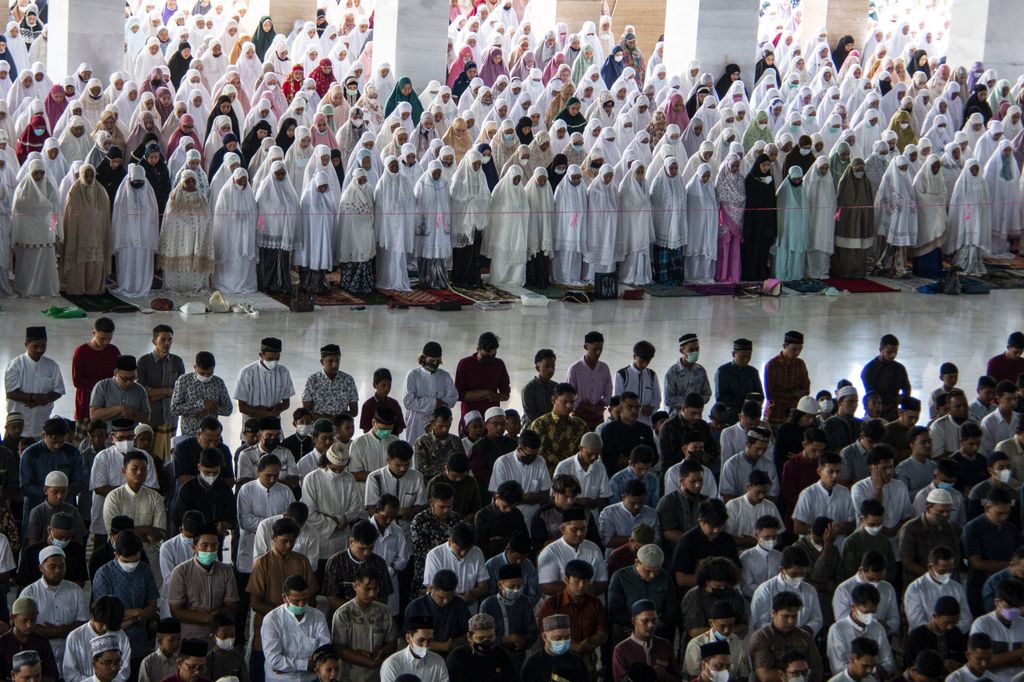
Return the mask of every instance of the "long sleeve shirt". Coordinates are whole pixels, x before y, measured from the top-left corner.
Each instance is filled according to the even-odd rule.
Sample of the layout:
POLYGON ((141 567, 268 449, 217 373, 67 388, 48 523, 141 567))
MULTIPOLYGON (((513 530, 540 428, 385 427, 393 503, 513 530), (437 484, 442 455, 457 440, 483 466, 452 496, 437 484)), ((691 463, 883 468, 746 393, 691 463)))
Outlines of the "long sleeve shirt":
POLYGON ((19 474, 21 489, 24 499, 25 518, 27 518, 33 508, 45 499, 43 485, 48 472, 59 470, 66 474, 69 481, 69 495, 77 495, 83 492, 86 488, 82 455, 78 449, 66 443, 55 451, 51 451, 42 440, 25 449, 22 454, 19 469, 19 474))
MULTIPOLYGON (((89 621, 70 632, 65 641, 65 652, 62 664, 62 674, 64 682, 84 682, 92 677, 93 671, 91 647, 91 641, 100 636, 92 627, 89 621)), ((127 682, 129 677, 132 654, 128 637, 122 629, 106 633, 113 635, 117 638, 119 651, 121 658, 121 665, 113 682, 127 682)))
POLYGON ((900 396, 910 395, 911 387, 905 366, 894 360, 890 361, 875 357, 862 369, 861 378, 867 392, 877 392, 882 402, 882 416, 886 419, 891 421, 897 417, 897 408, 900 396))
POLYGON ((275 483, 269 490, 257 479, 242 485, 237 494, 237 513, 240 530, 240 542, 236 565, 238 572, 247 573, 252 569, 255 535, 262 520, 276 514, 283 514, 294 499, 291 489, 280 483, 275 483))
POLYGON ((730 409, 730 420, 736 420, 748 394, 764 392, 760 376, 755 368, 749 365, 741 366, 733 362, 728 362, 718 368, 715 375, 715 396, 717 401, 723 403, 730 409))
POLYGON ((214 376, 208 381, 202 383, 194 371, 178 377, 175 382, 170 402, 170 414, 174 417, 180 417, 180 431, 182 436, 193 437, 198 434, 200 420, 199 413, 205 409, 205 401, 210 399, 215 405, 215 415, 220 416, 227 416, 233 413, 233 404, 224 382, 220 377, 214 376))
POLYGON ((408 443, 415 444, 418 438, 426 434, 426 427, 432 418, 439 399, 449 408, 453 408, 460 397, 451 375, 442 368, 433 373, 420 366, 409 371, 405 379, 405 390, 402 401, 405 408, 406 429, 403 436, 408 443))
MULTIPOLYGON (((50 393, 65 394, 65 388, 59 365, 49 357, 43 356, 37 361, 33 361, 26 353, 21 353, 10 360, 5 371, 5 390, 8 394, 12 392, 21 392, 33 394, 46 394, 50 393)), ((23 403, 7 399, 7 412, 19 412, 24 418, 23 436, 36 438, 41 434, 44 423, 52 415, 53 403, 33 406, 29 406, 23 403)))
POLYGON ((93 389, 96 383, 111 376, 115 369, 116 360, 121 354, 117 346, 110 344, 98 351, 91 348, 86 342, 75 348, 72 359, 72 383, 76 390, 75 397, 75 420, 89 420, 89 403, 93 389))
POLYGON ((781 353, 765 363, 764 372, 764 384, 767 409, 766 418, 770 425, 774 427, 779 425, 787 418, 789 410, 797 405, 800 398, 810 393, 810 381, 806 366, 803 360, 799 358, 789 360, 781 353))
MULTIPOLYGON (((155 352, 151 352, 138 358, 138 382, 144 389, 162 389, 175 387, 177 379, 185 374, 185 365, 179 356, 169 353, 161 358, 155 352)), ((172 396, 159 399, 151 402, 150 425, 155 426, 168 426, 176 429, 177 419, 171 409, 173 394, 172 389, 172 396)))
POLYGON ((316 679, 316 674, 308 671, 308 659, 317 648, 331 641, 330 631, 323 613, 312 606, 308 606, 301 620, 289 611, 285 603, 269 612, 263 620, 261 631, 265 661, 266 682, 311 682, 316 679))
POLYGON ((699 394, 705 404, 711 400, 712 393, 706 370, 702 365, 696 363, 689 367, 684 366, 682 360, 673 364, 666 372, 664 380, 665 405, 670 413, 674 412, 681 408, 688 394, 693 393, 699 394))

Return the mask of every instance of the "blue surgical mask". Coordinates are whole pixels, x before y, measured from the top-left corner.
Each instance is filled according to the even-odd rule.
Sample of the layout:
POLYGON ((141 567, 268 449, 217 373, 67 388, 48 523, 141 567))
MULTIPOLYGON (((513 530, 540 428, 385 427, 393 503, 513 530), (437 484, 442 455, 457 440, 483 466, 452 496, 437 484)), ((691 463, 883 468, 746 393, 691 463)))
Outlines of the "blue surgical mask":
POLYGON ((301 606, 288 603, 287 608, 292 614, 296 616, 300 616, 304 615, 308 607, 304 605, 301 606))
POLYGON ((571 639, 567 639, 563 640, 559 640, 550 642, 550 647, 553 654, 557 656, 563 655, 569 651, 571 646, 571 639))
POLYGON ((714 637, 716 641, 725 641, 729 638, 728 637, 717 631, 712 631, 714 637))
POLYGON ((197 557, 200 564, 205 567, 209 567, 215 562, 217 557, 216 552, 197 551, 197 557))
POLYGON ((52 541, 52 545, 63 550, 69 545, 71 541, 67 540, 54 538, 52 541))
POLYGON ((955 487, 953 483, 940 481, 937 484, 938 489, 947 490, 951 490, 955 487))

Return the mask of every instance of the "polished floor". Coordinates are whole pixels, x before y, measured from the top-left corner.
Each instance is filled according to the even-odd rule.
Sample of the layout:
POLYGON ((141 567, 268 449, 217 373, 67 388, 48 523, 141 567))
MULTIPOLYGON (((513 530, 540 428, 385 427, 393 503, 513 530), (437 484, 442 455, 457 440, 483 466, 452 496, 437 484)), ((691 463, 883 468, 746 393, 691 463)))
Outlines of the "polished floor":
MULTIPOLYGON (((506 311, 435 312, 423 309, 392 310, 376 305, 357 312, 343 307, 326 308, 313 313, 263 312, 256 319, 243 314, 186 316, 180 313, 116 314, 115 344, 125 353, 141 354, 150 351, 150 329, 159 322, 175 328, 173 352, 182 356, 189 367, 196 351, 210 350, 217 356, 217 372, 233 391, 238 368, 256 358, 260 337, 274 335, 284 339, 283 363, 289 368, 296 386, 296 407, 307 376, 318 370, 319 347, 333 341, 343 348, 342 369, 354 376, 362 399, 372 394, 371 377, 376 367, 389 367, 396 379, 392 396, 401 399, 405 377, 426 340, 438 340, 444 347, 447 370, 453 372, 458 359, 472 352, 479 333, 492 329, 501 339, 500 355, 511 373, 513 393, 509 406, 520 407, 519 390, 534 374, 532 359, 537 348, 550 347, 558 354, 557 378, 581 355, 582 338, 589 330, 600 330, 606 337, 603 359, 614 370, 629 363, 634 341, 649 339, 659 350, 651 366, 661 375, 678 356, 676 339, 685 332, 699 333, 702 344, 700 361, 713 378, 714 369, 729 359, 733 338, 743 336, 754 341, 753 363, 760 366, 778 352, 784 332, 792 328, 806 333, 805 354, 814 390, 833 389, 844 376, 860 387, 859 375, 863 365, 875 355, 880 335, 894 332, 901 340, 900 360, 907 365, 915 394, 925 395, 938 385, 938 366, 945 361, 955 362, 961 370, 961 385, 973 396, 974 383, 989 357, 1003 351, 1008 333, 1024 328, 1024 296, 1018 291, 995 291, 989 295, 952 297, 911 293, 851 294, 835 298, 820 296, 786 296, 777 299, 735 300, 729 297, 687 298, 648 298, 642 301, 603 301, 588 305, 553 302, 546 308, 515 307, 506 311)), ((72 415, 70 359, 74 348, 88 338, 93 319, 49 320, 38 313, 52 304, 67 305, 63 299, 16 299, 3 301, 1 363, 21 352, 25 326, 46 324, 49 336, 48 354, 61 364, 69 394, 56 403, 56 414, 72 415)), ((230 443, 237 437, 242 422, 237 412, 227 419, 230 443)))

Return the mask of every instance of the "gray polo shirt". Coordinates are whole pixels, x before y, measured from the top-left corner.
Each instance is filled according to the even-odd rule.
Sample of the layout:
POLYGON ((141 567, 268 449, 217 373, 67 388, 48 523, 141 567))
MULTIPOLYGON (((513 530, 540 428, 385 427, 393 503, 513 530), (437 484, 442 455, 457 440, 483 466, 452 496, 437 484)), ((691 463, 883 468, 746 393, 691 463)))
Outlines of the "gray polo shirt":
POLYGON ((117 383, 116 379, 111 377, 100 381, 94 387, 90 402, 90 407, 105 408, 121 405, 150 414, 150 409, 147 391, 137 383, 133 383, 126 389, 122 389, 117 383))
MULTIPOLYGON (((239 599, 235 577, 231 567, 218 561, 213 563, 209 571, 199 565, 197 560, 191 559, 175 567, 168 582, 167 600, 169 606, 174 607, 212 611, 229 603, 238 603, 239 599)), ((181 622, 182 637, 206 639, 209 634, 209 626, 192 624, 181 622)))

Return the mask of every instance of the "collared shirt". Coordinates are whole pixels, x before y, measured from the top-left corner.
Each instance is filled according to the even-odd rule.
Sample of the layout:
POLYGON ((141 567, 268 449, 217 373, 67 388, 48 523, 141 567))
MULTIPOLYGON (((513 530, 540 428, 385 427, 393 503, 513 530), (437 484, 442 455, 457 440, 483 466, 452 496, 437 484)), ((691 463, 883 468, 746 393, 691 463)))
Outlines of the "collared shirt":
MULTIPOLYGON (((493 493, 497 492, 500 485, 506 481, 513 480, 519 482, 523 489, 524 493, 535 493, 550 490, 551 486, 551 478, 544 459, 538 457, 528 464, 521 461, 517 456, 517 452, 513 451, 500 457, 495 463, 489 483, 488 490, 493 493)), ((521 504, 517 507, 523 514, 524 520, 528 526, 539 508, 539 504, 521 504)))
POLYGON ((484 413, 489 407, 498 406, 497 402, 491 399, 481 400, 466 400, 466 394, 471 391, 487 389, 500 393, 510 393, 510 379, 504 363, 500 358, 494 358, 488 363, 481 362, 477 354, 473 354, 459 360, 456 370, 454 383, 462 403, 462 415, 474 410, 484 413))
POLYGON ((673 648, 673 644, 660 637, 654 636, 647 642, 637 639, 634 634, 614 646, 613 655, 613 671, 617 678, 626 675, 631 664, 636 663, 643 663, 654 668, 663 668, 674 673, 677 669, 673 648))
MULTIPOLYGON (((65 682, 85 682, 93 673, 91 642, 100 635, 92 628, 91 622, 86 622, 67 635, 65 642, 65 652, 62 664, 62 677, 65 682)), ((107 631, 107 633, 116 637, 121 658, 121 663, 117 674, 114 682, 126 682, 129 676, 132 657, 132 651, 128 637, 123 630, 107 631)))
POLYGON ((931 483, 937 466, 935 460, 929 458, 922 462, 911 456, 898 464, 895 469, 895 477, 904 483, 908 490, 909 495, 912 500, 921 489, 931 483))
POLYGON ((270 408, 287 399, 291 398, 295 392, 289 370, 283 364, 277 364, 271 371, 259 360, 245 366, 240 370, 237 378, 234 399, 255 406, 270 408))
POLYGON ((658 440, 651 426, 641 420, 636 421, 631 424, 625 423, 620 419, 605 422, 598 428, 602 441, 601 459, 607 472, 616 473, 622 468, 629 468, 623 465, 623 461, 628 461, 629 454, 638 446, 645 445, 657 454, 658 449, 658 440))
MULTIPOLYGON (((628 466, 612 476, 609 482, 610 497, 609 504, 621 501, 627 482, 638 479, 632 468, 628 466)), ((644 484, 647 493, 644 504, 657 508, 660 498, 660 486, 657 477, 652 473, 648 471, 641 480, 644 484)))
MULTIPOLYGON (((729 670, 731 678, 739 680, 746 679, 750 673, 750 665, 744 640, 733 632, 727 638, 730 648, 730 663, 729 670)), ((701 646, 718 640, 710 629, 709 630, 689 640, 685 650, 683 665, 683 669, 686 674, 695 677, 699 675, 701 658, 700 653, 701 646)))
MULTIPOLYGON (((110 486, 117 487, 124 485, 126 481, 124 473, 124 454, 118 450, 114 445, 97 453, 90 469, 89 490, 93 491, 92 500, 90 532, 96 534, 107 534, 107 527, 104 520, 103 510, 106 497, 95 492, 98 488, 110 486)), ((159 490, 156 466, 151 455, 141 450, 145 456, 148 466, 146 479, 143 485, 154 490, 159 490)))
POLYGON ((1019 480, 1024 480, 1024 444, 1022 444, 1020 439, 1014 436, 997 443, 995 450, 1006 454, 1010 461, 1013 472, 1013 477, 1019 480))
POLYGON ((889 420, 896 419, 898 399, 902 395, 910 395, 911 387, 905 366, 895 360, 883 360, 879 355, 866 364, 861 373, 861 377, 866 392, 877 392, 882 402, 883 417, 889 420))
POLYGON ((290 488, 278 482, 268 489, 257 479, 243 484, 237 493, 237 513, 240 532, 240 540, 235 569, 243 573, 250 573, 252 566, 255 535, 261 521, 270 516, 284 513, 290 503, 294 501, 294 495, 290 488))
POLYGON ((753 632, 749 640, 749 650, 751 665, 755 672, 758 668, 780 669, 782 656, 792 651, 802 651, 808 655, 811 682, 822 682, 824 669, 818 650, 811 635, 798 626, 787 632, 782 632, 770 624, 753 632))
MULTIPOLYGON (((58 625, 68 625, 75 622, 87 622, 90 618, 89 610, 82 588, 67 580, 63 580, 55 587, 48 585, 42 577, 23 589, 18 597, 32 597, 38 606, 37 622, 58 625)), ((49 640, 58 668, 62 668, 65 651, 65 636, 49 640)))
POLYGON ((466 593, 471 591, 478 583, 487 582, 489 578, 485 565, 485 560, 482 550, 477 546, 471 547, 464 559, 459 559, 455 556, 447 542, 432 549, 426 556, 422 585, 428 587, 436 573, 442 570, 449 570, 455 573, 458 579, 457 593, 466 593))
POLYGON ((719 491, 722 496, 739 496, 744 494, 749 476, 755 470, 760 470, 767 474, 770 480, 769 497, 778 497, 779 492, 778 471, 774 463, 764 455, 753 461, 744 451, 732 456, 723 463, 721 473, 719 491))
MULTIPOLYGON (((55 513, 62 512, 71 515, 74 521, 73 528, 74 538, 84 546, 88 532, 78 508, 66 502, 61 503, 59 507, 52 507, 49 503, 44 501, 32 509, 28 519, 25 540, 26 544, 33 544, 42 540, 47 536, 49 523, 55 513)), ((4 573, 4 569, 0 568, 0 573, 4 573)), ((0 567, 4 562, 0 560, 0 567)))
POLYGON ((380 583, 378 591, 377 601, 385 604, 392 591, 393 584, 389 579, 389 568, 378 554, 371 553, 362 561, 356 560, 352 555, 350 549, 345 549, 328 558, 324 572, 324 596, 344 600, 354 598, 355 594, 353 583, 358 572, 365 568, 376 575, 380 583))
MULTIPOLYGON (((385 645, 395 641, 398 637, 398 632, 390 611, 387 607, 375 601, 364 607, 353 599, 340 606, 333 615, 331 631, 333 644, 337 647, 364 652, 377 652, 385 645)), ((341 660, 341 679, 357 682, 369 682, 375 678, 377 670, 366 668, 341 660)))
MULTIPOLYGON (((55 392, 62 396, 66 392, 59 366, 54 360, 44 355, 38 361, 34 361, 25 353, 21 353, 10 360, 5 371, 5 392, 23 392, 33 394, 44 394, 55 392)), ((25 419, 23 431, 25 437, 37 437, 41 434, 44 423, 52 415, 53 403, 31 407, 23 403, 7 400, 7 412, 19 412, 25 419)))
MULTIPOLYGON (((94 600, 102 596, 110 595, 119 598, 126 609, 143 609, 151 602, 156 602, 159 594, 153 573, 148 564, 140 561, 135 570, 130 572, 124 570, 119 561, 114 560, 101 567, 93 577, 91 598, 94 600)), ((131 644, 132 657, 136 659, 141 658, 153 648, 153 641, 147 632, 147 623, 141 622, 129 626, 125 631, 131 644)), ((88 667, 83 672, 92 671, 90 655, 88 667)))
POLYGON ((987 416, 997 409, 995 401, 988 404, 982 403, 977 397, 969 404, 968 413, 968 420, 980 425, 981 421, 987 416))
POLYGON ((540 585, 565 581, 565 565, 572 560, 580 560, 585 561, 593 567, 594 573, 593 581, 599 583, 608 582, 607 565, 600 549, 597 545, 587 540, 583 540, 577 549, 572 548, 562 537, 543 548, 538 559, 538 578, 540 585))
MULTIPOLYGON (((992 650, 994 654, 999 654, 1014 650, 1020 649, 1024 640, 1024 619, 1016 618, 1009 627, 999 620, 994 611, 980 616, 973 623, 969 634, 980 632, 988 634, 992 641, 992 650)), ((996 682, 1010 682, 1019 674, 1024 671, 1024 664, 1002 666, 997 669, 989 668, 986 676, 996 682)))
POLYGON ((392 587, 387 603, 392 615, 397 615, 399 611, 399 593, 397 573, 405 569, 410 558, 410 553, 405 533, 394 523, 389 524, 382 532, 373 515, 368 520, 378 531, 379 535, 374 547, 374 553, 382 559, 387 567, 392 587))
MULTIPOLYGON (((537 568, 529 558, 524 557, 521 565, 523 583, 522 594, 530 604, 532 608, 540 599, 539 585, 537 568)), ((499 571, 501 567, 508 564, 508 559, 504 551, 487 560, 485 564, 489 580, 488 591, 489 595, 497 595, 499 591, 499 571)))
POLYGON ((319 415, 336 415, 349 413, 349 404, 359 402, 358 392, 354 379, 348 374, 338 369, 334 379, 329 378, 323 369, 307 378, 302 396, 302 403, 308 402, 313 403, 312 413, 319 415))
POLYGON ((431 549, 447 541, 452 528, 463 519, 459 514, 451 512, 443 519, 436 517, 429 508, 415 515, 410 525, 409 534, 411 542, 411 554, 413 558, 413 578, 412 583, 413 589, 418 591, 422 583, 426 556, 431 549))
MULTIPOLYGON (((239 604, 239 597, 234 572, 230 566, 216 560, 208 570, 202 566, 194 559, 180 564, 173 569, 168 585, 167 602, 171 607, 201 610, 209 612, 229 604, 239 604)), ((182 622, 182 638, 205 638, 209 636, 209 625, 190 624, 182 622)))
POLYGON ((733 360, 718 367, 715 376, 715 388, 716 400, 725 404, 730 410, 732 420, 737 419, 748 394, 753 393, 764 394, 760 376, 756 368, 749 365, 740 366, 733 360))
POLYGON ((756 505, 751 504, 746 494, 742 494, 725 503, 728 516, 724 530, 735 537, 745 536, 751 538, 754 534, 756 521, 763 516, 772 516, 782 521, 782 518, 776 505, 770 499, 764 499, 756 505))
POLYGON ((448 682, 449 678, 444 658, 429 650, 424 658, 418 658, 413 655, 411 649, 406 647, 389 656, 382 664, 380 670, 380 682, 394 682, 402 673, 410 673, 415 675, 423 682, 448 682))
POLYGON ((680 600, 674 577, 668 570, 660 570, 650 582, 640 577, 633 563, 612 574, 607 595, 607 612, 613 628, 613 641, 617 641, 628 634, 632 627, 631 608, 634 603, 642 599, 649 599, 655 604, 661 624, 673 627, 680 624, 680 600))
MULTIPOLYGON (((138 357, 137 379, 138 383, 147 390, 165 388, 173 389, 176 385, 177 379, 185 374, 185 367, 181 358, 169 352, 161 358, 154 351, 138 357)), ((162 398, 151 403, 152 413, 150 423, 154 427, 164 425, 176 428, 177 420, 171 409, 173 390, 172 396, 162 398)))
POLYGON ((582 594, 578 601, 573 601, 566 590, 543 600, 538 610, 537 618, 538 626, 542 628, 543 620, 549 616, 559 614, 568 616, 570 621, 571 638, 573 642, 579 642, 589 638, 601 632, 608 632, 607 619, 604 607, 599 599, 587 593, 582 594))
POLYGON ((787 359, 781 352, 766 363, 764 369, 764 384, 767 403, 766 418, 773 427, 781 424, 788 416, 789 410, 797 405, 800 398, 808 394, 810 390, 810 381, 805 363, 801 358, 787 359))
MULTIPOLYGON (((657 375, 650 367, 640 370, 632 363, 618 370, 615 375, 613 395, 622 395, 625 391, 636 393, 639 398, 641 407, 647 406, 656 411, 660 406, 662 401, 662 396, 657 375)), ((651 425, 651 417, 641 412, 638 418, 644 424, 651 425)))
MULTIPOLYGON (((392 433, 382 439, 378 438, 372 430, 354 439, 350 448, 350 459, 347 471, 352 473, 365 472, 369 473, 386 466, 386 455, 387 449, 390 444, 399 440, 397 436, 392 433)), ((360 494, 365 494, 365 484, 357 482, 360 494)))
MULTIPOLYGON (((893 479, 883 485, 882 496, 882 503, 884 507, 883 526, 887 528, 896 528, 904 520, 914 515, 906 485, 901 480, 893 479)), ((856 482, 851 489, 851 495, 854 508, 859 510, 861 505, 865 500, 875 498, 875 483, 869 478, 865 478, 856 482)))
POLYGON ((969 606, 965 589, 959 582, 951 578, 944 584, 937 583, 930 573, 926 573, 907 585, 903 598, 903 606, 906 617, 908 631, 922 625, 927 624, 933 614, 936 601, 943 596, 953 596, 960 605, 960 619, 957 626, 964 632, 968 631, 973 620, 969 606))
POLYGON ((675 529, 684 533, 697 526, 697 513, 699 505, 702 501, 708 498, 701 494, 684 493, 676 489, 659 500, 656 512, 658 516, 660 529, 662 534, 675 529))
POLYGON ((774 597, 781 592, 796 592, 801 598, 803 603, 798 616, 798 626, 807 628, 816 635, 824 624, 816 589, 805 581, 796 588, 784 581, 781 574, 776 574, 774 577, 762 583, 753 593, 750 605, 750 629, 756 629, 770 624, 771 618, 771 604, 774 597))
POLYGON ((867 452, 859 440, 856 440, 848 446, 842 449, 840 453, 841 461, 841 466, 839 479, 843 481, 856 482, 868 477, 870 472, 867 463, 867 452))
POLYGON ((525 414, 524 426, 541 416, 551 411, 553 394, 558 381, 543 381, 538 377, 534 377, 521 389, 521 400, 525 414))
MULTIPOLYGON (((283 591, 284 582, 290 575, 299 575, 307 581, 310 594, 316 594, 319 586, 308 558, 304 555, 294 551, 285 556, 273 551, 268 551, 256 557, 253 563, 251 575, 246 586, 246 592, 253 597, 258 597, 262 602, 277 603, 283 591)), ((255 650, 260 650, 262 643, 260 627, 265 616, 253 609, 253 634, 252 645, 255 650)))
POLYGON ((315 469, 304 477, 301 484, 302 498, 309 508, 307 527, 318 535, 319 555, 322 559, 328 557, 347 547, 349 532, 348 523, 366 517, 364 498, 359 492, 358 487, 351 473, 345 471, 337 474, 324 467, 315 469), (344 518, 347 523, 343 528, 338 528, 338 521, 344 518))
POLYGON ((608 405, 612 395, 613 387, 610 370, 606 363, 598 360, 593 368, 582 357, 568 367, 565 381, 575 387, 577 391, 574 409, 578 408, 583 401, 593 405, 608 405))
POLYGON ((742 570, 742 576, 741 591, 744 596, 750 598, 761 584, 778 575, 782 559, 782 553, 775 549, 767 550, 757 545, 742 552, 739 557, 742 570))
POLYGON ((574 476, 579 482, 582 489, 579 497, 595 500, 610 497, 611 491, 605 466, 599 459, 592 463, 588 469, 584 470, 577 455, 561 462, 555 467, 555 476, 566 474, 574 476))
POLYGON ((126 406, 143 413, 147 416, 147 422, 151 415, 151 410, 147 392, 138 382, 132 382, 125 389, 120 386, 115 378, 111 377, 98 382, 94 388, 90 401, 90 407, 107 408, 114 406, 126 406))
POLYGON ((602 541, 606 547, 606 554, 610 554, 612 549, 607 547, 614 536, 624 536, 629 537, 632 531, 637 525, 645 524, 655 530, 655 544, 659 543, 660 535, 657 515, 654 509, 645 505, 641 509, 635 516, 625 508, 624 503, 620 502, 605 507, 600 513, 598 523, 602 541))
POLYGON ((213 376, 207 382, 200 381, 196 372, 181 374, 175 381, 170 402, 170 414, 174 417, 180 417, 180 432, 182 436, 193 437, 199 433, 200 418, 196 415, 205 409, 205 401, 212 401, 215 405, 215 414, 219 416, 228 416, 232 414, 234 407, 224 381, 219 376, 213 376))
POLYGON ((955 452, 959 449, 959 430, 961 425, 954 421, 951 415, 948 414, 933 421, 929 426, 929 433, 933 442, 932 457, 936 459, 955 452))
MULTIPOLYGON (((126 483, 111 491, 106 497, 103 507, 103 518, 105 527, 109 529, 111 520, 116 516, 128 516, 134 520, 136 526, 148 526, 160 529, 166 528, 167 523, 164 497, 151 488, 144 485, 136 492, 126 483)), ((151 540, 145 539, 144 544, 150 544, 151 540)))
POLYGON ((988 679, 988 671, 979 676, 970 671, 967 665, 965 665, 950 673, 946 678, 946 682, 977 682, 983 679, 988 679))
POLYGON ((215 519, 219 522, 225 522, 233 528, 237 528, 237 502, 233 489, 220 478, 215 479, 213 483, 208 485, 201 478, 197 477, 183 484, 172 504, 171 513, 172 528, 179 528, 182 524, 185 512, 192 510, 200 511, 206 519, 215 519))
MULTIPOLYGON (((897 536, 897 543, 900 561, 910 561, 924 566, 928 565, 928 556, 932 548, 939 546, 947 546, 954 552, 954 566, 960 566, 961 550, 958 529, 955 521, 947 522, 936 525, 930 523, 925 519, 923 510, 916 517, 908 521, 900 530, 897 536)), ((929 610, 928 616, 932 615, 929 610)))
POLYGON ((177 654, 173 652, 170 656, 166 656, 157 648, 154 652, 145 657, 142 662, 139 672, 139 682, 160 682, 166 678, 175 675, 177 671, 177 654))
POLYGON ((167 600, 169 582, 174 569, 179 565, 194 558, 193 538, 187 538, 179 533, 162 543, 159 552, 159 563, 162 580, 159 586, 159 612, 161 618, 167 618, 171 616, 167 600))
MULTIPOLYGON (((831 519, 838 524, 856 521, 858 515, 852 501, 849 489, 837 483, 829 492, 820 481, 804 489, 800 494, 796 506, 792 513, 792 518, 808 526, 812 525, 815 519, 820 516, 825 516, 831 519)), ((842 536, 836 536, 837 547, 841 549, 842 536)))
POLYGON ((980 424, 983 433, 980 454, 988 455, 994 451, 997 444, 1012 438, 1016 435, 1021 414, 1012 411, 1008 421, 997 408, 983 419, 980 424))
POLYGON ((443 473, 449 457, 453 454, 465 454, 465 449, 460 438, 456 435, 449 433, 444 439, 438 439, 434 433, 425 433, 415 440, 413 468, 423 474, 424 479, 429 480, 443 473))
POLYGON ((519 634, 525 638, 526 647, 511 654, 513 662, 519 668, 525 659, 527 650, 532 647, 537 640, 539 631, 533 613, 534 603, 525 594, 521 594, 512 602, 507 601, 503 596, 493 595, 488 597, 481 603, 480 612, 491 615, 495 622, 495 638, 500 642, 507 634, 519 634))
POLYGON ((278 457, 281 463, 279 480, 298 476, 297 465, 290 450, 279 445, 271 452, 266 452, 261 445, 258 443, 239 452, 236 458, 235 467, 236 476, 238 480, 252 480, 258 477, 258 462, 265 455, 272 454, 278 457))
POLYGON ((826 434, 827 448, 835 452, 839 452, 849 445, 857 441, 863 421, 857 417, 837 414, 828 418, 824 423, 823 428, 826 434))
MULTIPOLYGON (((700 494, 708 498, 719 498, 719 486, 716 477, 709 467, 702 465, 702 486, 700 490, 700 494)), ((678 462, 668 468, 664 473, 663 486, 664 490, 669 491, 675 491, 679 490, 680 473, 682 462, 678 462)))
MULTIPOLYGON (((439 399, 446 407, 453 408, 458 400, 458 393, 451 375, 442 368, 432 373, 422 366, 418 366, 408 372, 405 379, 405 391, 403 397, 403 404, 406 409, 406 422, 405 439, 410 443, 415 443, 426 434, 427 425, 433 418, 433 413, 439 399)), ((445 462, 440 462, 441 466, 428 472, 420 469, 425 476, 430 477, 439 473, 445 462)))
POLYGON ((331 636, 325 617, 322 612, 311 606, 307 608, 301 620, 287 609, 287 605, 283 604, 269 612, 263 620, 261 628, 262 640, 264 644, 265 674, 267 682, 311 682, 317 679, 316 674, 308 671, 308 660, 316 649, 331 642, 331 636))
MULTIPOLYGON (((320 539, 314 528, 309 524, 307 518, 307 523, 302 526, 292 549, 293 554, 302 554, 315 569, 320 559, 324 558, 320 546, 320 539)), ((284 517, 283 513, 274 515, 260 521, 255 534, 253 550, 254 562, 258 558, 268 553, 272 547, 272 530, 274 523, 284 517)))
POLYGON ((533 421, 530 428, 539 435, 541 444, 540 449, 540 456, 546 461, 548 470, 552 472, 561 461, 568 459, 578 453, 581 439, 590 430, 585 421, 575 416, 560 417, 549 411, 533 421))
POLYGON ((447 641, 465 635, 468 629, 468 622, 471 616, 468 608, 463 599, 456 595, 443 607, 438 605, 430 595, 425 595, 412 600, 407 607, 405 613, 405 622, 409 622, 412 617, 419 616, 428 616, 434 619, 434 641, 447 641))
POLYGON ((702 365, 696 363, 689 367, 684 366, 682 359, 672 364, 666 372, 664 380, 665 392, 665 405, 670 413, 680 409, 684 403, 687 396, 692 393, 699 395, 705 404, 711 399, 712 393, 706 370, 702 365))
MULTIPOLYGON (((880 598, 875 615, 875 621, 883 625, 889 633, 899 633, 900 625, 899 600, 891 583, 885 580, 874 583, 880 594, 880 598)), ((856 573, 838 585, 832 595, 832 606, 834 614, 848 614, 853 605, 852 592, 857 585, 867 582, 856 573)))
POLYGON ((879 648, 879 653, 876 659, 876 664, 887 673, 891 674, 898 671, 885 628, 876 620, 865 626, 855 623, 849 613, 844 617, 840 618, 829 628, 826 649, 833 670, 841 670, 848 663, 851 643, 856 637, 866 637, 876 642, 879 648))
POLYGON ((394 495, 399 501, 399 509, 427 505, 427 491, 423 476, 419 471, 410 468, 401 478, 396 478, 386 465, 370 473, 365 482, 365 489, 364 504, 366 508, 376 507, 382 495, 387 494, 394 495))

